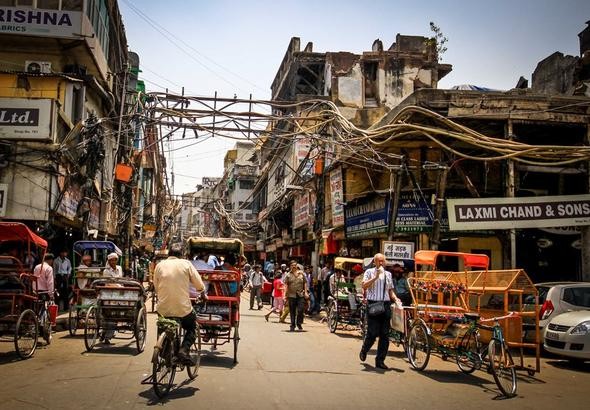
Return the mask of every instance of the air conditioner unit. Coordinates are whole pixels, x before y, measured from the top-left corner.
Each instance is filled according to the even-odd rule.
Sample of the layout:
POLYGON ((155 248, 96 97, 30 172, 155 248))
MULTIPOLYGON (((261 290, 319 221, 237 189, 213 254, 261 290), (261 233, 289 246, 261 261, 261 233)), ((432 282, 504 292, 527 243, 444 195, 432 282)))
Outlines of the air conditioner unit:
POLYGON ((51 62, 45 61, 25 61, 25 72, 38 74, 36 73, 51 73, 51 62))

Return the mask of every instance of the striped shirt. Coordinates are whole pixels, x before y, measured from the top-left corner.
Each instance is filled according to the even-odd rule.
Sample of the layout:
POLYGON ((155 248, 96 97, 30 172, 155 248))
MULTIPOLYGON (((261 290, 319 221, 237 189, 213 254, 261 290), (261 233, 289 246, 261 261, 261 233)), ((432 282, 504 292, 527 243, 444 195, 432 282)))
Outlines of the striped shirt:
MULTIPOLYGON (((389 290, 393 288, 392 276, 389 271, 385 271, 385 279, 379 279, 373 283, 371 287, 366 290, 366 296, 367 300, 372 301, 390 301, 389 290), (384 286, 386 287, 384 291, 384 286)), ((365 271, 363 278, 363 283, 375 277, 376 273, 376 268, 370 268, 365 271)))

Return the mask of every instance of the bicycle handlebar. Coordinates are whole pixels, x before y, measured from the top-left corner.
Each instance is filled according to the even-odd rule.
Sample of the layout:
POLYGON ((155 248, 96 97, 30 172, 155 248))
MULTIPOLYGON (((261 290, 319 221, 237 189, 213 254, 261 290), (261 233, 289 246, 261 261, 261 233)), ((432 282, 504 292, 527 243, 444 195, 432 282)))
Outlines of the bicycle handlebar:
POLYGON ((493 321, 496 322, 500 320, 507 319, 513 317, 518 317, 521 315, 517 312, 514 312, 514 311, 506 315, 497 317, 494 317, 486 319, 480 319, 480 322, 489 322, 493 321))

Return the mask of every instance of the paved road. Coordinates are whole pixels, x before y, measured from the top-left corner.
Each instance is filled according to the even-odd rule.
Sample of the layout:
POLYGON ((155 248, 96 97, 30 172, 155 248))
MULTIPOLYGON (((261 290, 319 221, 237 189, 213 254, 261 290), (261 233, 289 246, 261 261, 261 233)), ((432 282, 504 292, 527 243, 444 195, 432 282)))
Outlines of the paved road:
POLYGON ((566 362, 553 359, 544 359, 541 373, 533 377, 519 374, 518 397, 501 401, 491 375, 481 371, 468 376, 458 372, 455 364, 433 357, 426 372, 420 373, 410 370, 400 348, 392 347, 387 362, 391 369, 385 372, 373 369, 374 351, 363 364, 358 359, 360 340, 353 331, 330 334, 324 324, 307 320, 304 332, 288 333, 288 326, 277 323, 276 317, 266 324, 260 311, 249 311, 244 300, 242 304, 241 342, 239 346, 239 364, 232 366, 231 346, 223 346, 215 352, 205 352, 198 378, 188 384, 184 373, 177 375, 177 385, 166 401, 158 403, 149 386, 139 384, 150 370, 150 359, 155 336, 155 315, 149 314, 148 344, 144 353, 137 356, 133 345, 120 341, 91 353, 85 353, 83 339, 60 331, 51 346, 39 349, 31 360, 20 361, 12 351, 13 344, 5 341, 0 344, 0 409, 132 409, 155 405, 176 409, 215 408, 278 409, 287 408, 336 409, 382 408, 387 409, 493 409, 497 408, 542 409, 568 408, 568 410, 588 408, 588 387, 590 383, 590 364, 573 367, 566 362))

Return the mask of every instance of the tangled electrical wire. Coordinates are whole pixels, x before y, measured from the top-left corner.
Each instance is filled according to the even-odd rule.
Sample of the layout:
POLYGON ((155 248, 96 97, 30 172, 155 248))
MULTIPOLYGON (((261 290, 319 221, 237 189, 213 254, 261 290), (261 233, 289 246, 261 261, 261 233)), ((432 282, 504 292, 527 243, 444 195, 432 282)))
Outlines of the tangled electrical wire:
MULTIPOLYGON (((307 161, 328 157, 332 160, 360 165, 369 170, 386 170, 399 169, 408 158, 399 153, 406 143, 420 141, 429 146, 436 145, 451 158, 486 162, 508 160, 527 165, 554 167, 568 165, 590 160, 590 147, 585 145, 534 145, 518 141, 518 136, 512 139, 484 134, 425 108, 417 106, 408 106, 402 109, 386 124, 364 129, 357 126, 344 115, 333 102, 321 99, 312 99, 295 102, 185 96, 158 92, 148 94, 144 118, 147 124, 155 124, 172 130, 166 136, 161 130, 160 138, 169 138, 176 130, 183 130, 182 138, 173 141, 186 141, 186 129, 192 130, 198 139, 202 135, 252 141, 269 152, 264 165, 269 164, 273 158, 290 166, 284 155, 286 147, 305 141, 308 145, 307 161), (254 111, 259 106, 264 106, 264 110, 254 111)), ((221 200, 214 205, 214 210, 227 219, 232 229, 240 233, 252 232, 257 224, 245 224, 232 218, 240 209, 228 211, 221 200)), ((302 163, 295 169, 291 168, 289 184, 301 179, 302 163)), ((424 167, 436 165, 440 169, 447 167, 446 163, 417 164, 424 167)))

